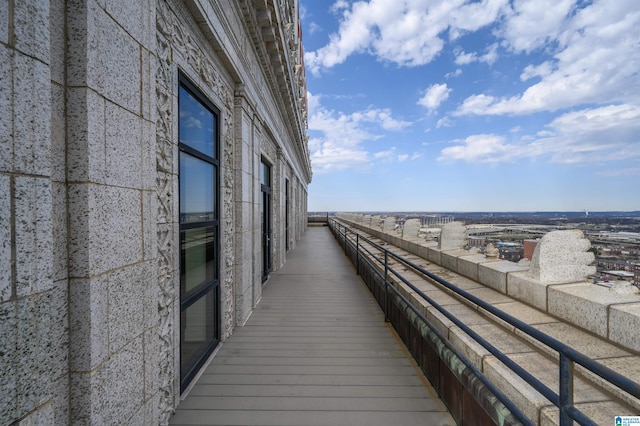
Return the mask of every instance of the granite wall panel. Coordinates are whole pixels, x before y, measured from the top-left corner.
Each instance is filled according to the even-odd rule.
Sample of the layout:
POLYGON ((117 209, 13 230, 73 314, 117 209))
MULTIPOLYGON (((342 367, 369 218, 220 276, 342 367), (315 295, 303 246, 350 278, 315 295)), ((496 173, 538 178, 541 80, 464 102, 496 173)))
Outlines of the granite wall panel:
MULTIPOLYGON (((9 172, 13 170, 13 105, 12 101, 13 95, 13 91, 11 82, 13 78, 13 60, 14 54, 12 50, 6 46, 0 44, 0 111, 4 111, 0 116, 0 172, 9 172)), ((0 19, 2 19, 2 10, 0 10, 0 19)), ((1 29, 7 27, 0 27, 1 29)))
POLYGON ((51 101, 50 73, 47 65, 31 57, 16 53, 13 58, 13 108, 14 166, 14 171, 28 174, 49 176, 51 167, 50 125, 51 115, 50 105, 51 101))
POLYGON ((143 332, 145 305, 151 301, 144 300, 145 288, 153 284, 149 282, 153 278, 149 264, 143 263, 138 263, 108 273, 108 315, 107 320, 109 349, 110 353, 118 351, 143 332))
POLYGON ((45 64, 48 64, 50 60, 50 40, 49 1, 19 1, 13 3, 13 42, 16 49, 24 54, 45 64))
POLYGON ((9 37, 9 0, 0 0, 0 44, 8 44, 9 37))
POLYGON ((143 171, 142 164, 144 144, 142 138, 142 123, 139 116, 119 106, 107 101, 105 112, 105 144, 102 150, 104 154, 104 179, 101 183, 120 187, 142 189, 142 175, 143 171))
POLYGON ((0 394, 0 424, 10 424, 16 417, 16 402, 18 397, 17 378, 13 360, 18 356, 17 351, 17 330, 16 303, 13 301, 0 303, 0 335, 4 337, 0 341, 0 351, 4 356, 0 356, 0 382, 2 385, 2 391, 0 394))
POLYGON ((11 207, 11 185, 9 176, 0 175, 0 302, 7 301, 12 295, 12 271, 11 266, 12 260, 11 237, 12 210, 11 207))
POLYGON ((69 367, 72 372, 90 371, 96 368, 108 357, 109 352, 108 297, 108 275, 102 275, 91 279, 71 279, 69 285, 69 309, 70 313, 69 320, 69 340, 70 344, 69 357, 69 367))
POLYGON ((68 145, 67 156, 68 165, 67 170, 68 180, 72 182, 104 182, 105 148, 105 100, 94 91, 83 87, 77 88, 67 88, 67 141, 68 145))
POLYGON ((16 176, 15 181, 14 197, 15 239, 15 269, 16 291, 18 297, 26 296, 51 289, 53 285, 52 269, 53 265, 52 197, 51 190, 51 181, 47 178, 39 178, 16 176))

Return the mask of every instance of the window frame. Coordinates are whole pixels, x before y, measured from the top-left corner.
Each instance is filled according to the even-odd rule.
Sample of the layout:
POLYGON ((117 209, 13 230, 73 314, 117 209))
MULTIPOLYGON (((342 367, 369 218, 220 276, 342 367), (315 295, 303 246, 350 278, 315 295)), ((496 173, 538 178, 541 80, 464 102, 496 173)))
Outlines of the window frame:
POLYGON ((202 300, 209 304, 207 297, 211 294, 214 306, 209 306, 206 313, 205 324, 213 327, 213 340, 206 339, 202 346, 194 355, 186 369, 181 358, 180 364, 180 392, 184 391, 196 376, 210 355, 221 341, 221 308, 220 273, 221 257, 220 206, 221 197, 220 170, 221 165, 220 156, 220 130, 221 115, 220 110, 183 74, 179 72, 178 85, 178 214, 180 269, 179 274, 180 334, 179 353, 182 358, 183 352, 183 317, 189 307, 202 300), (213 218, 209 220, 183 223, 181 199, 183 195, 181 178, 184 173, 182 169, 182 157, 183 153, 213 166, 213 218), (204 108, 212 114, 214 120, 213 145, 213 157, 184 143, 180 139, 180 97, 183 89, 187 92, 204 108), (185 289, 186 267, 186 251, 184 242, 186 231, 200 229, 206 232, 213 232, 214 240, 210 259, 209 247, 205 247, 205 266, 206 276, 205 281, 189 291, 185 289), (212 261, 212 271, 209 271, 209 260, 212 261), (213 324, 208 323, 213 314, 213 324))

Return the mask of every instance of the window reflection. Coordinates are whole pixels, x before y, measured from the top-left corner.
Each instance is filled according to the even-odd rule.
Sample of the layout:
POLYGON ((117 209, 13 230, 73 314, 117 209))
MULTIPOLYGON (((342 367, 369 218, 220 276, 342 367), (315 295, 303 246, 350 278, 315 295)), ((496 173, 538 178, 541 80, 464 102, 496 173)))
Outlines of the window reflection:
POLYGON ((263 185, 270 186, 271 177, 271 173, 270 166, 262 160, 261 165, 261 171, 260 175, 261 179, 261 184, 263 185))
POLYGON ((181 313, 181 370, 183 375, 187 375, 198 367, 198 360, 202 359, 208 352, 210 342, 216 340, 218 334, 217 325, 215 318, 217 314, 217 289, 213 289, 204 296, 181 313))
POLYGON ((190 155, 183 152, 180 155, 180 223, 186 223, 203 222, 215 220, 215 165, 205 162, 190 155))
POLYGON ((215 116, 199 102, 183 87, 180 87, 180 112, 179 135, 180 142, 185 144, 211 157, 215 157, 214 141, 215 129, 215 116))
POLYGON ((214 263, 216 246, 215 241, 215 227, 209 227, 205 228, 196 228, 183 231, 181 240, 183 256, 184 256, 182 288, 183 294, 187 294, 212 281, 215 276, 215 267, 214 263))

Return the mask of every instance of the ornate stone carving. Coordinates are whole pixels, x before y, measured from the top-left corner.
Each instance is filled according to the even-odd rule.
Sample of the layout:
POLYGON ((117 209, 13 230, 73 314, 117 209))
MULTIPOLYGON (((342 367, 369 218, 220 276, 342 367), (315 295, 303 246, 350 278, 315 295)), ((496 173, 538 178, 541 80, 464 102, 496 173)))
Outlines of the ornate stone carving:
MULTIPOLYGON (((160 390, 159 407, 159 424, 167 424, 175 406, 174 368, 175 363, 174 320, 173 304, 176 297, 174 270, 174 254, 172 224, 173 215, 172 194, 173 190, 171 173, 173 161, 173 116, 172 112, 173 102, 172 96, 168 91, 171 86, 170 57, 170 47, 161 30, 157 35, 156 78, 156 107, 157 111, 156 132, 156 150, 158 214, 157 218, 158 224, 158 310, 160 323, 158 329, 159 347, 159 386, 160 390)), ((160 12, 164 8, 158 7, 157 21, 161 23, 164 17, 160 12)))
POLYGON ((583 281, 596 272, 596 268, 593 264, 595 257, 594 253, 586 251, 591 247, 590 241, 586 238, 581 230, 561 230, 547 232, 536 246, 531 261, 529 273, 532 277, 544 283, 563 282, 574 282, 583 281))
POLYGON ((175 66, 172 55, 179 54, 215 95, 222 101, 221 118, 223 123, 222 146, 223 173, 222 214, 223 280, 221 287, 223 306, 222 320, 224 333, 222 338, 226 339, 233 329, 233 237, 234 229, 233 206, 233 121, 232 117, 233 93, 213 64, 201 50, 190 33, 190 28, 197 28, 195 22, 188 24, 182 22, 170 8, 166 1, 158 0, 156 14, 157 36, 156 99, 157 105, 156 146, 158 213, 158 267, 159 299, 158 306, 160 321, 158 331, 160 343, 160 366, 159 370, 160 396, 159 408, 161 424, 166 424, 175 406, 175 357, 177 346, 175 341, 174 306, 178 293, 179 273, 174 267, 177 248, 174 243, 177 216, 173 209, 173 170, 177 170, 173 153, 178 141, 173 140, 176 115, 172 112, 176 88, 172 78, 175 66))
POLYGON ((226 340, 232 332, 234 323, 234 299, 233 294, 234 272, 234 249, 233 238, 235 230, 234 226, 233 191, 234 174, 233 161, 233 99, 230 88, 229 90, 224 118, 223 153, 224 168, 223 211, 222 221, 223 231, 224 263, 225 271, 222 289, 222 296, 224 304, 224 330, 223 340, 226 340))
POLYGON ((391 216, 389 217, 388 217, 383 220, 382 231, 387 234, 395 234, 396 228, 396 218, 392 216, 391 216))
POLYGON ((403 226, 403 232, 402 236, 406 239, 413 238, 417 238, 421 225, 420 219, 410 219, 406 220, 403 226))
POLYGON ((466 226, 461 222, 452 222, 444 225, 441 230, 440 239, 438 247, 441 250, 456 250, 464 248, 466 241, 466 226))
POLYGON ((495 246, 493 243, 489 243, 486 245, 485 252, 485 256, 491 258, 497 258, 499 255, 499 251, 495 246))

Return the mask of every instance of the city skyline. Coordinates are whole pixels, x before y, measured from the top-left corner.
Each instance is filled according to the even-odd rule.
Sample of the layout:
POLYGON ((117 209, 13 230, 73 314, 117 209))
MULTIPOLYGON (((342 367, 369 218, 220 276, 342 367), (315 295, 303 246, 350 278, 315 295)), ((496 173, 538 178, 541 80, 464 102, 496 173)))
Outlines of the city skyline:
POLYGON ((314 175, 309 190, 309 211, 639 211, 637 186, 640 181, 640 99, 635 88, 640 87, 640 34, 633 29, 640 27, 640 5, 633 2, 565 1, 515 2, 506 0, 397 2, 380 0, 349 2, 341 0, 329 3, 300 1, 307 76, 310 148, 314 175))

